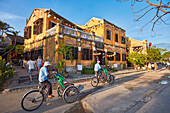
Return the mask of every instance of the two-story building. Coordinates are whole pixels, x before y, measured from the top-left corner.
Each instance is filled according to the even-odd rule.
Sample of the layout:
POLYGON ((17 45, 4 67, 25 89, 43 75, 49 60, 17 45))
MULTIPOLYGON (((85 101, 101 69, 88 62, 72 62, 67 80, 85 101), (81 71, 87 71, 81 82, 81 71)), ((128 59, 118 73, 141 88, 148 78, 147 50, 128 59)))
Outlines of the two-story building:
POLYGON ((25 27, 24 32, 25 43, 24 41, 25 48, 24 51, 25 60, 31 58, 35 61, 39 55, 45 60, 50 61, 53 65, 58 63, 58 60, 62 60, 63 56, 57 53, 54 54, 54 51, 58 48, 61 43, 66 43, 67 45, 72 47, 73 53, 73 57, 74 59, 72 64, 68 56, 66 61, 67 71, 77 71, 77 64, 84 66, 92 66, 93 62, 97 59, 101 60, 101 65, 105 65, 106 61, 111 65, 118 68, 126 68, 127 61, 126 60, 126 39, 125 30, 115 25, 104 19, 100 19, 94 17, 88 21, 85 25, 81 25, 75 24, 71 22, 63 17, 59 15, 50 9, 41 9, 35 8, 32 13, 25 27))

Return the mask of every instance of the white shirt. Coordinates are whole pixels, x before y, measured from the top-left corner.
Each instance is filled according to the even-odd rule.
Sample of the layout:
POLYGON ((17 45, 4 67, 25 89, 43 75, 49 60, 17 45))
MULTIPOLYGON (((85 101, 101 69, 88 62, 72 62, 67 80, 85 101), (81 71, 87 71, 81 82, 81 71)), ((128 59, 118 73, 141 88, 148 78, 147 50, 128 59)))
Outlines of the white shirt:
POLYGON ((28 61, 27 63, 29 66, 28 70, 29 69, 34 69, 34 66, 35 62, 33 61, 28 61))
POLYGON ((39 82, 42 82, 48 79, 48 76, 49 74, 47 70, 47 67, 43 66, 40 70, 39 75, 39 82))
POLYGON ((96 62, 94 69, 94 71, 99 71, 97 70, 101 69, 101 66, 97 63, 96 62))
POLYGON ((37 65, 40 65, 42 60, 43 59, 39 59, 38 57, 37 61, 37 65))

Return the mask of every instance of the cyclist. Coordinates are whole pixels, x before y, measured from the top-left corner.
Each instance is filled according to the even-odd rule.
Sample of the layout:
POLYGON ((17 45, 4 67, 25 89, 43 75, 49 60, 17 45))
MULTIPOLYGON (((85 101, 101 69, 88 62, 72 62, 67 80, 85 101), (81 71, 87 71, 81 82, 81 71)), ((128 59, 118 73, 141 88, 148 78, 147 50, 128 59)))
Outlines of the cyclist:
POLYGON ((56 73, 51 73, 50 75, 47 69, 51 64, 47 61, 45 62, 43 67, 41 67, 39 74, 39 81, 43 86, 47 86, 48 91, 47 95, 48 93, 48 98, 53 98, 54 96, 52 94, 52 86, 50 82, 48 80, 48 76, 54 75, 56 73))
POLYGON ((95 74, 96 77, 100 68, 101 70, 101 67, 99 63, 101 62, 97 59, 97 63, 96 63, 94 68, 95 74))

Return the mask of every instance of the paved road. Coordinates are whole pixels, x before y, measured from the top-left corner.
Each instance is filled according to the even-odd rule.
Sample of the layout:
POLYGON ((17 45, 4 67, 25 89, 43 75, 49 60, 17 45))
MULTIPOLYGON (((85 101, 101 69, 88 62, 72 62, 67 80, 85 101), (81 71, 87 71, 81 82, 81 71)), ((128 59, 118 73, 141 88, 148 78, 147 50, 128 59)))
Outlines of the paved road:
MULTIPOLYGON (((117 75, 116 78, 115 84, 111 85, 107 83, 103 84, 101 82, 97 88, 93 88, 90 83, 90 81, 79 83, 74 84, 76 85, 80 84, 84 85, 85 89, 81 92, 79 101, 76 102, 72 104, 66 104, 62 99, 57 97, 56 90, 52 91, 56 97, 48 102, 49 104, 48 106, 46 101, 43 105, 37 110, 32 113, 37 113, 41 112, 46 113, 62 113, 66 111, 70 111, 71 113, 71 110, 75 113, 75 111, 78 113, 78 112, 82 112, 82 111, 74 110, 72 108, 81 102, 85 102, 87 100, 91 103, 90 107, 94 107, 96 111, 96 113, 102 113, 106 111, 106 112, 111 113, 114 111, 116 111, 120 113, 125 111, 129 109, 139 102, 143 97, 147 96, 162 86, 162 85, 156 83, 157 80, 162 78, 163 77, 165 73, 170 73, 170 71, 161 71, 157 73, 153 72, 145 72, 141 71, 143 72, 139 72, 121 75, 117 75)), ((21 99, 24 94, 28 91, 28 89, 26 90, 18 90, 18 91, 5 94, 0 94, 0 112, 6 113, 10 112, 17 113, 24 113, 24 112, 20 106, 21 99)), ((84 104, 83 103, 83 106, 85 109, 89 106, 84 106, 84 104)))
POLYGON ((170 113, 170 85, 166 88, 156 96, 150 101, 146 104, 140 109, 136 112, 139 113, 170 113))

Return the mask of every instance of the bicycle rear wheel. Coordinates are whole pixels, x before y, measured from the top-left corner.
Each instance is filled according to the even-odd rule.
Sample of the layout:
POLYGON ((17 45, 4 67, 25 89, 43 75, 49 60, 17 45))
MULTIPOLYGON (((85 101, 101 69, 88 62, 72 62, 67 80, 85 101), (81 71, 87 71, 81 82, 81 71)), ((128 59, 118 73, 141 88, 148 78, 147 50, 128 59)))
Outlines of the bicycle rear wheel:
POLYGON ((78 89, 76 89, 78 88, 74 86, 70 86, 66 88, 63 94, 63 98, 64 102, 68 103, 72 103, 76 101, 78 97, 79 93, 78 89))
POLYGON ((97 86, 99 82, 98 78, 95 76, 96 77, 92 77, 91 81, 91 85, 94 87, 98 87, 97 86))
POLYGON ((115 77, 113 75, 109 75, 108 77, 108 81, 106 81, 110 84, 113 84, 115 80, 115 77))
POLYGON ((32 90, 28 92, 23 96, 21 103, 21 107, 26 111, 32 111, 38 109, 42 104, 44 100, 44 95, 41 91, 37 90, 32 90))

